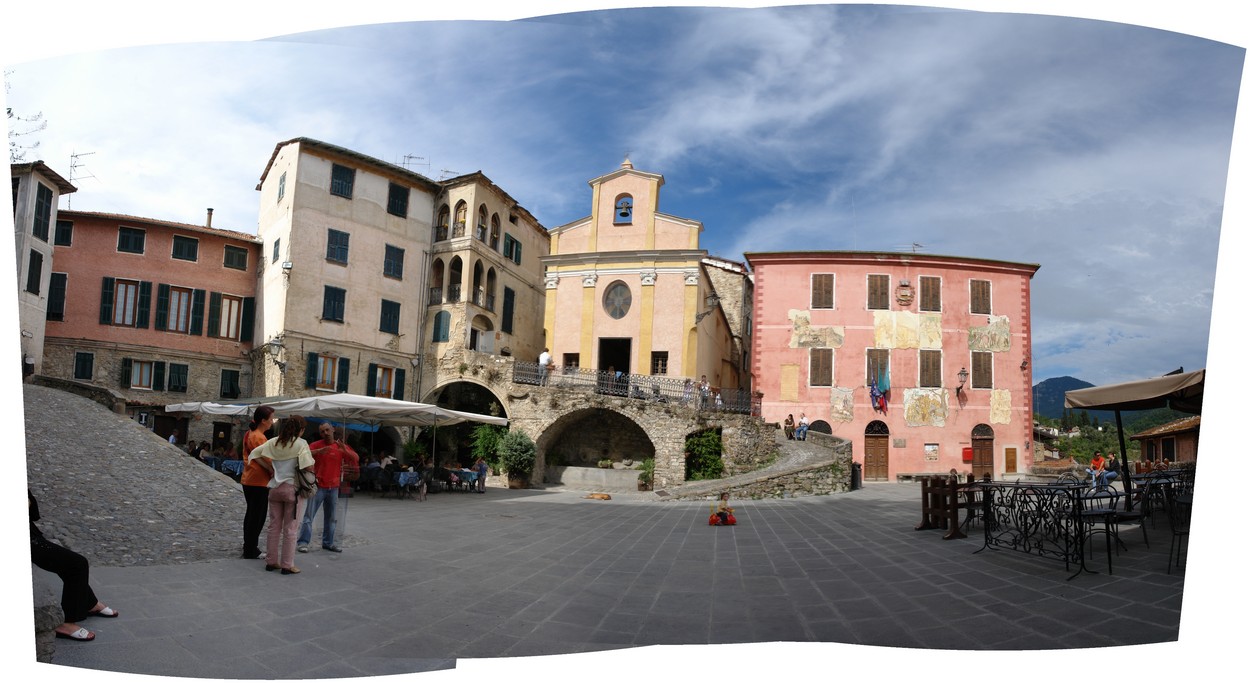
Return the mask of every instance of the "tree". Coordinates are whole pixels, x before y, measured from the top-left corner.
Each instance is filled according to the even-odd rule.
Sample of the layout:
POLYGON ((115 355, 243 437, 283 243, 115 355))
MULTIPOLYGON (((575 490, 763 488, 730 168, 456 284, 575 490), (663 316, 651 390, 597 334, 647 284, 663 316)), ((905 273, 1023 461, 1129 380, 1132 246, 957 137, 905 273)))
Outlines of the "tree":
POLYGON ((480 423, 473 428, 472 435, 472 454, 475 459, 481 456, 493 468, 498 469, 498 447, 503 435, 507 430, 502 426, 480 423))
POLYGON ((721 435, 716 429, 709 429, 687 437, 685 446, 686 458, 686 480, 695 480, 717 479, 721 477, 723 473, 722 448, 721 435))
MULTIPOLYGON (((19 138, 44 130, 47 125, 41 112, 28 116, 22 116, 16 113, 11 107, 6 107, 6 114, 8 121, 9 146, 11 163, 24 162, 27 152, 37 148, 40 143, 35 141, 22 144, 19 138)), ((4 75, 6 96, 10 91, 9 77, 10 71, 6 71, 4 75)))
POLYGON ((500 464, 510 479, 528 479, 532 472, 536 461, 536 447, 530 437, 520 430, 508 430, 499 441, 497 449, 500 464))

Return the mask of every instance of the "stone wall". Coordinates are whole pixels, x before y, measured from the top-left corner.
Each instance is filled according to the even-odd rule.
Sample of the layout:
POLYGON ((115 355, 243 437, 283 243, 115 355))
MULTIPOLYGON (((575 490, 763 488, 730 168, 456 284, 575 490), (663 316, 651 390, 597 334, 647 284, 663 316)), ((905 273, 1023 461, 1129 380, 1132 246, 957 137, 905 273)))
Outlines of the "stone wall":
POLYGON ((104 347, 92 344, 75 344, 49 340, 45 347, 44 375, 73 381, 75 352, 88 352, 94 355, 92 384, 111 389, 129 401, 150 405, 161 405, 189 401, 220 400, 222 369, 239 370, 240 397, 252 396, 253 364, 244 356, 229 360, 205 354, 191 354, 152 347, 104 347), (162 361, 166 363, 166 383, 169 379, 169 363, 188 365, 187 392, 156 391, 121 387, 120 378, 123 358, 147 361, 162 361))
POLYGON ((33 384, 57 389, 85 397, 102 405, 108 409, 121 414, 126 412, 125 399, 119 392, 106 388, 66 379, 44 375, 36 375, 31 377, 29 381, 33 384))
POLYGON ((55 628, 64 622, 64 613, 60 605, 59 597, 61 593, 62 582, 56 575, 31 565, 32 579, 36 657, 37 662, 51 663, 55 649, 55 628))

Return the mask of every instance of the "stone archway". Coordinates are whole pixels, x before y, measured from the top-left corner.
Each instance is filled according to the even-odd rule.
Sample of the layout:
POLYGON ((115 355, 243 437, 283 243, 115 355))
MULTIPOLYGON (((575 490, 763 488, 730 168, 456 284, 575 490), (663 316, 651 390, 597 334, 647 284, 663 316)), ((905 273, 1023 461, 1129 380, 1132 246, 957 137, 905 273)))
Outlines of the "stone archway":
MULTIPOLYGON (((449 381, 430 390, 421 401, 454 410, 507 417, 507 403, 489 387, 467 378, 449 381)), ((450 459, 467 466, 471 463, 472 435, 474 430, 480 423, 464 422, 439 428, 431 434, 436 442, 433 448, 439 465, 450 459)))
POLYGON ((656 448, 646 431, 635 421, 622 413, 602 408, 583 408, 562 415, 544 429, 535 442, 542 464, 542 480, 598 490, 632 490, 636 488, 638 471, 644 461, 655 458, 656 448), (611 467, 600 467, 600 461, 610 461, 611 467))

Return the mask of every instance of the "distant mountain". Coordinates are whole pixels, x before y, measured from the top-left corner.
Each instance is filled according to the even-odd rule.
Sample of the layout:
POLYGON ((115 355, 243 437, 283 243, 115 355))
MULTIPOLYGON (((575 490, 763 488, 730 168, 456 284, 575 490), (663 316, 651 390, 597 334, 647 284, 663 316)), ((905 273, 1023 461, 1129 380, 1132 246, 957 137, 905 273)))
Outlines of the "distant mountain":
MULTIPOLYGON (((1033 386, 1034 412, 1048 418, 1059 419, 1063 416, 1065 392, 1095 386, 1088 382, 1068 376, 1045 380, 1033 386)), ((1100 421, 1109 418, 1114 420, 1114 413, 1110 411, 1090 411, 1090 417, 1091 421, 1096 415, 1100 421)))

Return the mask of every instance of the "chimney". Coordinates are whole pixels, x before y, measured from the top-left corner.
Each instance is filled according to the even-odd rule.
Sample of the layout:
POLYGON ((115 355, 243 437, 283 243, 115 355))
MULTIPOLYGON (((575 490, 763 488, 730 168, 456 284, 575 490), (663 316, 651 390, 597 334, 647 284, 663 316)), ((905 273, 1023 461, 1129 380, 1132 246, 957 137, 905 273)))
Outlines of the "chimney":
POLYGON ((213 209, 208 207, 207 212, 206 227, 212 227, 212 221, 213 209))

